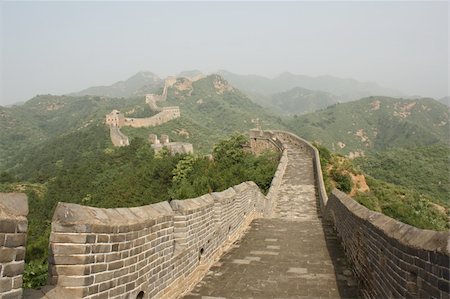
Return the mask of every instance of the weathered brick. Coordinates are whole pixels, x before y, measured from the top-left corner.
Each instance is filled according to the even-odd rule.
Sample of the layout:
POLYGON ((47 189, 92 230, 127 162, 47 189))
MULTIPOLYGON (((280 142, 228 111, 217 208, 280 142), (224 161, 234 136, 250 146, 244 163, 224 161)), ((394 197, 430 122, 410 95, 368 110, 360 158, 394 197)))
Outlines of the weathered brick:
POLYGON ((91 273, 95 273, 102 272, 107 270, 107 264, 94 264, 92 265, 91 266, 91 273))
POLYGON ((124 242, 126 237, 125 234, 115 234, 110 236, 110 242, 114 243, 119 242, 124 242))
POLYGON ((111 280, 104 282, 99 285, 99 292, 104 292, 102 291, 108 290, 114 287, 115 286, 112 280, 111 280))
POLYGON ((25 233, 27 232, 28 224, 27 220, 25 219, 21 220, 20 219, 17 223, 17 232, 20 233, 25 233))
POLYGON ((70 276, 75 275, 73 276, 89 275, 90 273, 90 266, 88 265, 51 265, 50 270, 52 275, 59 275, 70 276))
POLYGON ((14 289, 6 293, 3 293, 1 298, 4 299, 17 299, 22 298, 23 292, 23 290, 21 289, 14 289))
POLYGON ((68 256, 76 254, 83 254, 90 253, 91 249, 90 246, 87 246, 83 244, 69 244, 51 243, 50 246, 51 252, 56 255, 68 255, 68 256))
POLYGON ((100 293, 92 297, 92 299, 107 299, 109 298, 108 291, 106 291, 101 293, 100 293))
POLYGON ((96 284, 111 280, 114 277, 113 272, 103 272, 95 274, 94 279, 94 283, 96 284))
POLYGON ((85 244, 87 241, 87 234, 83 234, 65 233, 60 233, 52 232, 50 236, 50 242, 55 243, 66 243, 85 244))
POLYGON ((439 290, 443 291, 444 292, 449 293, 450 291, 450 282, 445 280, 439 280, 438 285, 439 290))
POLYGON ((97 237, 97 235, 93 234, 89 234, 91 235, 88 235, 86 239, 86 243, 96 243, 97 237))
POLYGON ((0 247, 0 263, 8 263, 15 260, 16 253, 16 249, 14 248, 10 248, 0 247))
POLYGON ((11 263, 4 265, 3 274, 3 276, 7 277, 11 277, 23 274, 24 268, 24 263, 23 261, 21 262, 17 262, 11 263))
POLYGON ((22 246, 25 246, 26 242, 26 234, 21 233, 19 234, 6 234, 5 243, 5 247, 10 247, 10 248, 22 246))
POLYGON ((126 284, 126 292, 130 292, 135 289, 135 283, 133 282, 126 284))
POLYGON ((125 268, 120 269, 116 270, 112 273, 114 274, 113 276, 114 278, 118 278, 123 276, 127 274, 128 272, 129 271, 125 268))
POLYGON ((25 247, 18 247, 14 250, 16 250, 16 255, 15 259, 16 261, 20 261, 25 259, 25 255, 26 251, 25 247))
POLYGON ((99 244, 97 245, 93 245, 92 248, 92 253, 106 253, 111 251, 111 244, 99 244))
POLYGON ((0 219, 0 232, 5 233, 16 233, 16 229, 18 221, 14 219, 10 219, 6 218, 7 219, 0 219))
POLYGON ((125 286, 119 286, 114 288, 109 291, 109 296, 112 297, 118 296, 125 293, 125 286))
POLYGON ((58 265, 70 265, 89 264, 94 263, 94 256, 92 255, 82 255, 64 256, 54 255, 49 258, 50 262, 50 263, 58 265))
POLYGON ((102 235, 97 235, 97 243, 104 243, 109 242, 109 235, 105 235, 101 234, 102 235))
POLYGON ((88 289, 88 294, 90 295, 97 294, 99 291, 99 285, 92 285, 94 286, 90 286, 88 289))
POLYGON ((110 262, 118 260, 121 258, 121 254, 116 252, 113 253, 105 254, 105 258, 106 262, 110 262))
MULTIPOLYGON (((67 276, 62 275, 58 276, 58 285, 64 287, 75 287, 88 286, 92 284, 94 280, 93 276, 67 276)), ((87 293, 87 289, 85 292, 87 293)))
POLYGON ((123 267, 123 261, 119 260, 119 261, 112 262, 109 264, 108 265, 108 270, 113 270, 123 267))
POLYGON ((23 277, 22 275, 20 276, 14 277, 13 280, 13 288, 16 289, 21 288, 23 284, 23 277))
POLYGON ((4 277, 0 278, 0 294, 10 291, 12 288, 13 283, 13 279, 8 277, 4 277))

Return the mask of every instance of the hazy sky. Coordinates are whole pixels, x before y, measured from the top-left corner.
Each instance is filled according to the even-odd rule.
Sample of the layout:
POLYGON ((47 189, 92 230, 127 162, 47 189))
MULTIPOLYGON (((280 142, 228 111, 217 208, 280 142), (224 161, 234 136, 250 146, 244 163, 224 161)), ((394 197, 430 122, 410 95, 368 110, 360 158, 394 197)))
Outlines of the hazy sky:
POLYGON ((243 74, 253 73, 272 77, 285 71, 313 76, 326 74, 376 82, 384 86, 395 88, 409 94, 438 97, 448 95, 449 45, 448 18, 449 2, 237 2, 8 2, 1 4, 1 84, 0 105, 27 100, 37 94, 61 94, 80 90, 93 85, 107 85, 127 78, 140 70, 149 70, 163 77, 184 70, 195 69, 211 72, 221 69, 243 74))

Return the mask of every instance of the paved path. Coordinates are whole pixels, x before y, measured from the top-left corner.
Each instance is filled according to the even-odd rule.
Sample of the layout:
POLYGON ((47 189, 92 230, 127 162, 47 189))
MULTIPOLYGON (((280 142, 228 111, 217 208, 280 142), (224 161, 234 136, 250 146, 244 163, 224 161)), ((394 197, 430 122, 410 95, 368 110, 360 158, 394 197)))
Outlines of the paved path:
POLYGON ((201 282, 184 298, 189 299, 216 299, 253 298, 257 299, 272 298, 357 298, 359 293, 354 279, 348 267, 342 250, 330 225, 322 222, 317 210, 317 199, 314 182, 312 159, 306 154, 294 148, 288 148, 288 157, 289 161, 274 210, 273 218, 253 221, 247 234, 232 247, 210 270, 201 282))

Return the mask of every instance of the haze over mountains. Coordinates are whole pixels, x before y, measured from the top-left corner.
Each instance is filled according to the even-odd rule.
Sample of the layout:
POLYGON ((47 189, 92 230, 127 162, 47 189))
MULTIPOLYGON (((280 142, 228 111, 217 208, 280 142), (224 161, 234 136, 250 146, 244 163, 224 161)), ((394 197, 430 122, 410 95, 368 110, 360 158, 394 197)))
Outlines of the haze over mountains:
MULTIPOLYGON (((180 72, 177 77, 195 78, 195 80, 178 80, 174 87, 169 88, 168 99, 163 105, 176 105, 181 107, 181 118, 154 128, 124 129, 128 136, 147 138, 149 133, 172 134, 171 140, 192 142, 202 152, 208 152, 211 145, 222 137, 235 131, 245 131, 256 126, 257 119, 264 129, 284 129, 293 131, 306 138, 319 141, 334 150, 347 155, 396 146, 428 145, 440 142, 448 143, 448 108, 433 99, 397 99, 379 96, 376 92, 397 93, 373 84, 331 77, 317 78, 285 74, 273 79, 256 76, 242 76, 222 71, 234 84, 218 75, 204 76, 199 70, 180 72), (366 94, 375 96, 347 104, 341 103, 344 94, 366 94), (323 90, 314 90, 292 85, 303 83, 323 90), (247 91, 241 91, 237 86, 248 87, 247 91), (332 90, 340 94, 333 94, 324 90, 332 90), (257 96, 252 91, 264 93, 257 96)), ((150 92, 160 93, 165 80, 148 71, 138 73, 127 79, 108 86, 91 87, 66 96, 38 96, 19 106, 0 108, 2 131, 0 135, 0 164, 5 163, 20 150, 94 125, 102 125, 105 115, 113 109, 119 109, 129 117, 147 117, 150 113, 143 96, 150 92)))
POLYGON ((151 72, 147 71, 140 71, 126 80, 117 82, 111 85, 105 86, 95 86, 87 88, 78 92, 72 93, 68 95, 76 96, 91 95, 95 96, 118 97, 129 97, 142 95, 146 93, 151 93, 155 87, 159 86, 163 84, 163 80, 156 75, 151 72))
MULTIPOLYGON (((297 87, 325 92, 335 95, 340 101, 344 102, 374 95, 381 95, 394 97, 407 96, 401 92, 388 88, 382 87, 375 83, 362 82, 352 79, 344 79, 331 76, 324 76, 314 77, 303 75, 297 75, 286 72, 274 78, 268 78, 257 75, 239 75, 225 70, 221 70, 216 73, 223 77, 232 85, 245 93, 252 95, 261 95, 265 96, 274 94, 284 92, 297 87)), ((142 94, 147 90, 162 83, 163 80, 153 73, 148 71, 141 71, 124 81, 120 81, 108 86, 95 86, 70 94, 73 95, 94 95, 114 97, 128 97, 142 94)), ((180 77, 193 77, 201 75, 203 72, 196 70, 190 70, 181 72, 175 76, 180 77)))

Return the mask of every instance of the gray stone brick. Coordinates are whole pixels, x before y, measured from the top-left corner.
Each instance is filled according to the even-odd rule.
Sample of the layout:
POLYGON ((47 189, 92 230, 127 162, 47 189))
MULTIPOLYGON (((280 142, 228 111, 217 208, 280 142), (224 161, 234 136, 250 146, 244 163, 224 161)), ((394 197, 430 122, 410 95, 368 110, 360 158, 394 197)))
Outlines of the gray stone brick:
POLYGON ((12 248, 0 247, 0 263, 8 263, 15 260, 16 253, 16 249, 14 248, 12 248))
POLYGON ((25 255, 26 251, 25 247, 18 247, 14 250, 16 250, 16 255, 15 259, 16 261, 20 261, 25 259, 25 255))
POLYGON ((24 263, 23 261, 21 262, 15 262, 4 265, 3 274, 4 277, 13 277, 18 275, 22 275, 24 270, 24 263))
POLYGON ((23 282, 23 276, 18 276, 13 278, 13 289, 15 289, 22 288, 23 282))
POLYGON ((94 256, 92 255, 80 255, 66 256, 62 256, 54 255, 54 256, 49 257, 50 263, 57 265, 72 265, 89 264, 94 263, 94 256))
POLYGON ((26 242, 26 234, 21 233, 19 234, 6 234, 5 243, 5 247, 13 248, 14 247, 25 246, 26 242))
POLYGON ((23 290, 21 289, 15 289, 5 293, 3 293, 1 298, 4 299, 21 299, 23 294, 23 290))
POLYGON ((11 290, 13 285, 13 279, 8 277, 2 277, 4 278, 0 278, 0 294, 7 292, 11 290))
POLYGON ((51 252, 56 255, 65 255, 69 256, 70 255, 83 254, 90 253, 91 249, 90 246, 82 244, 69 244, 52 243, 50 246, 51 252))
POLYGON ((0 219, 0 232, 5 233, 16 233, 16 229, 18 221, 14 219, 10 219, 6 218, 7 219, 0 219))

